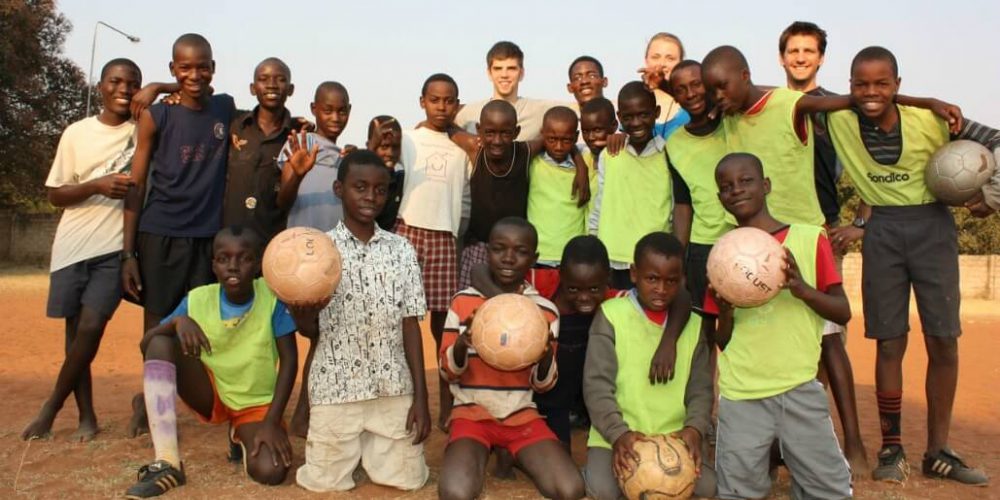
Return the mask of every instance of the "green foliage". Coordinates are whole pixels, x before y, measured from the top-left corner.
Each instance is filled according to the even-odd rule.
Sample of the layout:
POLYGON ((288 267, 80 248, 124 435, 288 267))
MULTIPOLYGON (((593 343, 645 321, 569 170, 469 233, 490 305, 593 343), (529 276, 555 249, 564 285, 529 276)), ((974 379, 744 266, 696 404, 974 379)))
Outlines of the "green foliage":
MULTIPOLYGON (((985 218, 972 217, 966 208, 953 207, 951 210, 955 218, 958 231, 959 252, 963 254, 976 255, 990 255, 1000 253, 1000 215, 995 214, 985 218)), ((838 187, 839 197, 841 201, 841 224, 849 224, 853 221, 859 202, 859 198, 847 175, 842 175, 838 187)), ((860 251, 860 243, 856 243, 850 251, 860 251)))
POLYGON ((62 131, 69 124, 84 117, 87 86, 83 71, 62 53, 66 36, 72 28, 70 22, 56 10, 53 0, 0 0, 0 72, 0 142, 0 207, 15 208, 27 211, 46 207, 44 183, 62 131))

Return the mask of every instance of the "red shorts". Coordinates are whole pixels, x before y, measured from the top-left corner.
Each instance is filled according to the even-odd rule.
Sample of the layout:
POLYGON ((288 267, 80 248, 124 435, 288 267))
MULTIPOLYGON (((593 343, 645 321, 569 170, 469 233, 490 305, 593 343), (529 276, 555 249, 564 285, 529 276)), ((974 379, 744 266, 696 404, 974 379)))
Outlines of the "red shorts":
POLYGON ((460 439, 472 439, 482 444, 488 448, 497 447, 507 448, 515 458, 520 450, 536 443, 549 440, 558 442, 558 438, 550 429, 542 418, 535 419, 525 424, 512 426, 505 425, 495 420, 472 420, 460 418, 453 418, 450 422, 449 444, 460 439))
POLYGON ((206 418, 195 410, 194 412, 201 423, 215 424, 230 423, 232 430, 232 439, 237 440, 235 430, 244 424, 260 422, 264 420, 272 404, 267 404, 235 410, 228 407, 221 400, 217 389, 214 382, 214 377, 212 373, 206 369, 206 371, 212 383, 214 400, 213 407, 210 417, 206 418))

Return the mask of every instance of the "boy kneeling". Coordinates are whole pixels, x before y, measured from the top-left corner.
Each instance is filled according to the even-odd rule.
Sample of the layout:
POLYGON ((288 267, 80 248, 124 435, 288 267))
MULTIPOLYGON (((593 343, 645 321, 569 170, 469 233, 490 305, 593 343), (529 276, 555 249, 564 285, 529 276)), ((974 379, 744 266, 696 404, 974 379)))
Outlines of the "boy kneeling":
MULTIPOLYGON (((454 400, 450 423, 450 433, 439 483, 439 496, 445 500, 476 498, 482 491, 486 465, 492 447, 506 448, 534 482, 543 496, 558 499, 576 499, 584 496, 583 480, 571 458, 539 414, 532 400, 533 391, 544 392, 555 386, 558 371, 554 362, 555 341, 551 341, 547 350, 535 365, 513 372, 504 372, 490 366, 475 354, 468 325, 471 315, 487 299, 479 290, 470 287, 455 295, 448 313, 440 351, 441 375, 450 382, 454 400)), ((556 307, 526 282, 525 277, 537 259, 537 233, 531 224, 519 217, 508 217, 496 222, 489 235, 488 262, 492 282, 506 293, 520 293, 532 299, 542 310, 549 322, 550 335, 555 339, 558 331, 558 315, 556 307)))
POLYGON ((601 500, 616 500, 623 495, 615 479, 632 466, 629 459, 634 453, 632 446, 647 435, 674 433, 685 442, 700 473, 694 491, 696 496, 711 497, 715 495, 715 472, 710 468, 701 466, 702 438, 710 423, 713 394, 713 379, 709 361, 709 347, 701 334, 702 324, 700 316, 692 314, 677 341, 674 378, 669 384, 650 384, 648 367, 660 341, 668 310, 683 284, 684 247, 673 235, 655 231, 641 238, 635 247, 630 279, 637 285, 627 296, 608 300, 603 303, 591 326, 583 380, 584 399, 592 422, 588 443, 587 463, 583 471, 589 497, 601 500))
POLYGON ((291 447, 281 419, 294 383, 297 366, 297 354, 294 336, 296 325, 284 304, 277 299, 261 278, 255 279, 260 267, 260 240, 251 230, 233 226, 222 230, 214 237, 212 269, 218 282, 193 289, 161 323, 147 332, 140 345, 145 360, 143 378, 145 405, 156 460, 140 469, 137 483, 126 491, 126 498, 146 498, 160 495, 187 482, 178 448, 175 399, 179 396, 205 423, 229 423, 233 440, 243 445, 244 469, 256 482, 272 485, 283 483, 291 462, 291 447))

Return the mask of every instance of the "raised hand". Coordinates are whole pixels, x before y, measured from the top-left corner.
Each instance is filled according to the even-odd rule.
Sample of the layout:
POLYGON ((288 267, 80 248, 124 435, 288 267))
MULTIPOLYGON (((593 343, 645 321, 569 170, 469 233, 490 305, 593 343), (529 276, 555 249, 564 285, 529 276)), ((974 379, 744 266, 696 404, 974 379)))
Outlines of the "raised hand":
POLYGON ((284 151, 286 158, 286 162, 293 170, 298 177, 304 177, 313 167, 317 159, 319 147, 318 144, 313 144, 312 149, 308 148, 308 138, 306 130, 301 130, 297 136, 294 132, 288 135, 288 144, 284 151))

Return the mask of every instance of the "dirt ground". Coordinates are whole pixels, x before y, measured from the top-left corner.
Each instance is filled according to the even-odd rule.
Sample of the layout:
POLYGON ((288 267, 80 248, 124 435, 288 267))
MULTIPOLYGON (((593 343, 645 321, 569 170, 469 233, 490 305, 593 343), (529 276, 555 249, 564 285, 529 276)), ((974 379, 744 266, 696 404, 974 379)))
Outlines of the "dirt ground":
MULTIPOLYGON (((63 323, 44 317, 48 281, 44 269, 0 269, 0 411, 0 498, 99 498, 118 497, 134 482, 136 468, 153 458, 149 437, 125 438, 131 395, 141 390, 141 361, 137 348, 141 324, 141 310, 124 303, 111 322, 93 368, 95 400, 102 432, 90 443, 69 443, 78 416, 71 398, 55 423, 53 440, 24 443, 18 435, 35 414, 50 390, 63 357, 63 323)), ((961 371, 950 442, 972 464, 983 468, 996 479, 989 488, 975 488, 922 478, 918 464, 925 442, 925 400, 922 382, 927 359, 919 335, 914 336, 905 364, 903 435, 914 471, 905 486, 878 484, 864 478, 854 485, 857 498, 900 499, 1000 498, 1000 487, 995 483, 1000 466, 1000 411, 995 383, 1000 377, 1000 367, 994 358, 1000 350, 1000 303, 967 301, 963 304, 964 334, 960 343, 961 371)), ((314 496, 295 485, 292 476, 280 487, 259 486, 245 478, 241 469, 226 462, 226 427, 200 425, 188 411, 180 412, 181 451, 185 460, 189 484, 169 496, 189 498, 305 498, 314 496)), ((878 421, 874 390, 874 344, 861 336, 860 317, 850 324, 848 348, 854 367, 863 436, 872 462, 879 442, 878 421)), ((435 429, 425 446, 432 473, 430 483, 418 492, 404 493, 363 482, 355 491, 335 496, 346 498, 433 498, 446 437, 435 429)), ((488 480, 483 498, 538 498, 538 493, 523 474, 515 481, 488 480)), ((783 473, 773 490, 773 498, 788 498, 788 477, 783 473)), ((574 458, 581 464, 585 455, 583 431, 574 436, 574 458)), ((430 336, 425 327, 425 355, 431 368, 434 364, 430 336)), ((293 439, 297 461, 293 468, 302 463, 304 440, 293 439)), ((436 385, 431 383, 432 417, 436 419, 436 385)), ((854 300, 857 317, 861 305, 854 300)))

